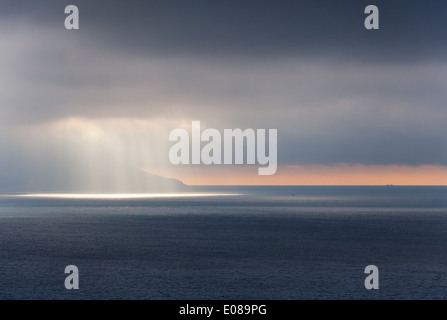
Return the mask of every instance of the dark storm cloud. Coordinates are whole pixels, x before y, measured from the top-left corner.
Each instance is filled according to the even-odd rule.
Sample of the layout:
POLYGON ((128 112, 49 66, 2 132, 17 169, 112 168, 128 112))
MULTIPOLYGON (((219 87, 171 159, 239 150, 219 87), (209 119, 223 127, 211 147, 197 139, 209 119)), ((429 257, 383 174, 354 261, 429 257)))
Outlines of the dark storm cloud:
MULTIPOLYGON (((78 5, 81 13, 81 28, 79 33, 113 50, 123 50, 136 54, 150 54, 231 58, 236 56, 250 59, 300 55, 307 56, 318 55, 336 57, 340 59, 368 59, 394 63, 417 59, 437 58, 444 59, 446 55, 447 26, 445 20, 447 2, 442 0, 422 1, 352 1, 279 1, 253 0, 237 1, 233 0, 149 1, 124 1, 120 0, 102 1, 95 0, 77 1, 73 0, 69 3, 78 5), (366 16, 363 11, 367 4, 378 5, 380 12, 380 31, 368 31, 362 26, 366 16)), ((37 24, 53 28, 61 25, 64 17, 61 13, 68 2, 59 1, 20 1, 2 1, 0 14, 3 18, 24 17, 37 24)))
MULTIPOLYGON (((3 0, 0 4, 0 40, 3 46, 0 52, 0 130, 1 164, 16 163, 18 158, 37 158, 43 147, 33 151, 32 156, 14 143, 18 135, 23 135, 20 146, 38 145, 28 139, 21 126, 32 125, 38 130, 53 122, 73 117, 98 120, 109 118, 132 119, 168 119, 174 121, 202 120, 202 124, 217 128, 277 128, 279 133, 279 164, 323 164, 346 163, 381 164, 447 164, 445 147, 447 140, 446 122, 447 44, 446 1, 230 1, 226 0, 202 1, 37 1, 3 0), (80 9, 80 31, 67 31, 64 27, 64 7, 75 3, 80 9), (369 4, 378 5, 380 12, 380 30, 368 31, 364 28, 364 7, 369 4)), ((78 135, 65 132, 70 142, 53 144, 54 153, 65 153, 76 145, 78 135)), ((52 145, 59 137, 52 130, 42 143, 52 145)), ((120 133, 135 130, 131 124, 120 133)))

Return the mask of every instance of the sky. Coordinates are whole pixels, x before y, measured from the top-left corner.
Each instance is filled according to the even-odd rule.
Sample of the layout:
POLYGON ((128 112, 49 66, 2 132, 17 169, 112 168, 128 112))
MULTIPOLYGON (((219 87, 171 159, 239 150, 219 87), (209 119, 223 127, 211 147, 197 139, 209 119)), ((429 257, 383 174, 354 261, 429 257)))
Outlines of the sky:
POLYGON ((445 85, 447 81, 447 26, 445 19, 447 4, 444 0, 419 1, 267 1, 263 0, 119 1, 1 0, 0 12, 0 176, 4 180, 29 176, 38 171, 40 179, 49 178, 59 172, 69 172, 74 180, 95 174, 102 180, 97 168, 109 175, 117 174, 120 165, 133 166, 148 172, 180 180, 187 184, 240 184, 355 185, 388 184, 445 185, 447 181, 447 114, 445 85), (274 176, 257 176, 257 165, 174 166, 169 161, 169 133, 176 128, 191 129, 191 121, 201 121, 202 128, 214 128, 221 131, 228 128, 278 129, 278 170, 274 176), (64 8, 70 4, 77 5, 80 12, 80 30, 66 30, 64 8), (373 4, 379 8, 379 30, 365 30, 365 6, 373 4))

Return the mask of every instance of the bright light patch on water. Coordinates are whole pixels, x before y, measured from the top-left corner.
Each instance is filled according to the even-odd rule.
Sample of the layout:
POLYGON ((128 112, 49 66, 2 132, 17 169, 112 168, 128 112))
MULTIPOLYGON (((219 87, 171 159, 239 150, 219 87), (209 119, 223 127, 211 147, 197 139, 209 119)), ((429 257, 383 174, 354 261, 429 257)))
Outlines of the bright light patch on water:
POLYGON ((238 194, 207 193, 175 193, 141 194, 71 194, 59 193, 45 194, 28 194, 14 195, 14 197, 42 198, 51 198, 74 199, 124 199, 147 198, 173 198, 202 197, 225 196, 233 196, 238 194))

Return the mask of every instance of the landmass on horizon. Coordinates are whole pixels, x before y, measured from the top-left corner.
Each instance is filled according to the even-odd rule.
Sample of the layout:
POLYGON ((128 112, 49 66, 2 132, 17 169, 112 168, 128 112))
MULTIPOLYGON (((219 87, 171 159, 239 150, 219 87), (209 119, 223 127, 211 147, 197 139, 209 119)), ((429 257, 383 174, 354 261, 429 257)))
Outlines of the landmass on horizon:
POLYGON ((22 175, 0 172, 0 192, 5 193, 54 192, 63 193, 148 193, 155 192, 159 193, 168 192, 179 192, 188 190, 188 186, 181 181, 176 179, 168 178, 149 173, 128 165, 122 165, 120 166, 115 166, 115 170, 109 171, 110 168, 103 170, 99 167, 87 174, 83 174, 76 177, 68 170, 55 170, 52 175, 47 175, 37 171, 22 175))

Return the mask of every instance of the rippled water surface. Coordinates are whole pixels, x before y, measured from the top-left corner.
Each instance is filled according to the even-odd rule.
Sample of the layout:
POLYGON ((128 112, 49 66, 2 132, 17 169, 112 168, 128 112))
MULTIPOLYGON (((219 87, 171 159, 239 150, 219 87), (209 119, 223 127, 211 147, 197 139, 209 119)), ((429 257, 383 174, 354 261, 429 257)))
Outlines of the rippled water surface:
POLYGON ((0 299, 447 299, 447 187, 222 187, 196 190, 184 196, 108 196, 0 195, 0 299), (64 268, 68 265, 77 265, 80 273, 80 290, 66 290, 64 268), (366 290, 364 268, 371 263, 379 268, 379 290, 366 290))

